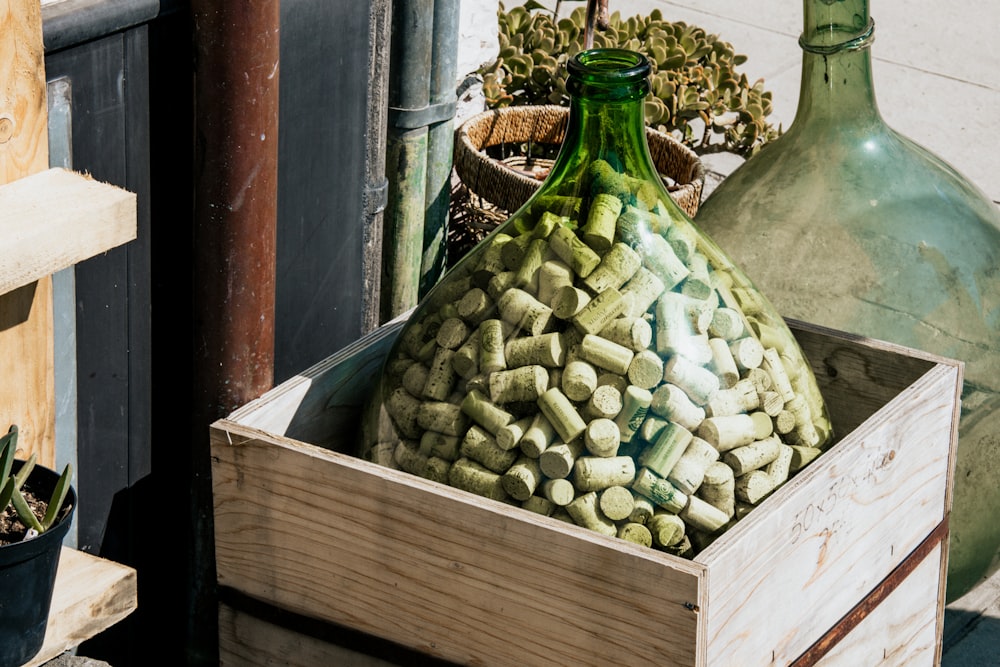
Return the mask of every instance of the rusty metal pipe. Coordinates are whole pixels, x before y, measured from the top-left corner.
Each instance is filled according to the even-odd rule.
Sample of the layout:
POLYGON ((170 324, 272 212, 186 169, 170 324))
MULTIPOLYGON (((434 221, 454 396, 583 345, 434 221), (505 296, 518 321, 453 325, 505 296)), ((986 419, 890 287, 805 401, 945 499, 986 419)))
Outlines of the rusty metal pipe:
POLYGON ((189 657, 194 663, 217 664, 215 581, 208 425, 273 386, 277 195, 279 67, 279 1, 192 0, 190 4, 194 42, 194 270, 194 368, 191 518, 193 531, 189 567, 189 657))

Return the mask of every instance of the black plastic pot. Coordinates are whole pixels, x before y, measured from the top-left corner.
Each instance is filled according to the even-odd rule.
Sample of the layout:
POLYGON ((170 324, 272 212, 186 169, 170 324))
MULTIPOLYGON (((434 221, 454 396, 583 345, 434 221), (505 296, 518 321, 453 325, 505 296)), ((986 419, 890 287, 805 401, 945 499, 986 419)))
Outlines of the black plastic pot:
MULTIPOLYGON (((43 645, 62 542, 71 525, 76 503, 76 490, 71 487, 64 504, 69 510, 51 528, 35 538, 16 544, 0 546, 0 667, 19 667, 36 655, 43 645)), ((59 475, 50 469, 37 465, 24 486, 45 498, 50 497, 59 475)), ((22 462, 15 461, 14 468, 18 470, 22 462)))

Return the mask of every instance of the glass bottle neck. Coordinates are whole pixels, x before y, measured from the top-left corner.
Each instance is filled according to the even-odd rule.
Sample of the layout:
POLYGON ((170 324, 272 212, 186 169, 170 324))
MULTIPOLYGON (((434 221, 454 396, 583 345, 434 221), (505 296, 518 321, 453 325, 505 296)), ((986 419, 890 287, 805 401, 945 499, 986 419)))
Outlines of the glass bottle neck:
POLYGON ((794 125, 816 121, 833 124, 867 122, 880 123, 881 119, 876 102, 871 66, 870 47, 874 39, 874 23, 868 14, 868 0, 804 0, 804 29, 799 41, 803 54, 800 94, 794 125))

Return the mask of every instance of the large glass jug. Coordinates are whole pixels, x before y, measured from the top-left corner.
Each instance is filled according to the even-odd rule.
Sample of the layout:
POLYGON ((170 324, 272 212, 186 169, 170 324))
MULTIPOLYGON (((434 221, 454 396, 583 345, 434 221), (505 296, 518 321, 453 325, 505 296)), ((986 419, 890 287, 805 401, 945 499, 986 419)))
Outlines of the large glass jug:
POLYGON ((522 207, 456 265, 417 307, 393 345, 363 422, 364 457, 490 498, 561 517, 595 531, 681 554, 694 554, 823 450, 832 437, 828 413, 811 371, 784 320, 716 245, 698 230, 670 197, 650 158, 642 112, 651 65, 643 55, 628 50, 583 50, 568 62, 568 89, 572 98, 566 137, 548 178, 522 207))
POLYGON ((997 569, 1000 538, 1000 414, 1000 273, 1000 213, 982 192, 939 158, 885 125, 876 104, 869 53, 875 31, 866 0, 805 0, 801 91, 796 116, 787 131, 732 173, 701 205, 697 222, 745 268, 784 315, 929 351, 966 362, 953 506, 947 594, 950 602, 997 569))

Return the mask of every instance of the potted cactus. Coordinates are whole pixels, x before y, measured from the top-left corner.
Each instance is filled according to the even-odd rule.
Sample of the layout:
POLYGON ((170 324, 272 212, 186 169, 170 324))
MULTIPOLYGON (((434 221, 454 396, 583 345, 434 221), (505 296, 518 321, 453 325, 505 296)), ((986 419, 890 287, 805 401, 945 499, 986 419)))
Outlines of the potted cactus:
POLYGON ((20 666, 37 654, 43 644, 62 541, 69 529, 76 504, 76 494, 71 485, 72 467, 67 465, 61 474, 37 464, 33 453, 27 460, 15 460, 18 435, 18 426, 12 425, 7 434, 0 438, 0 667, 20 666))

